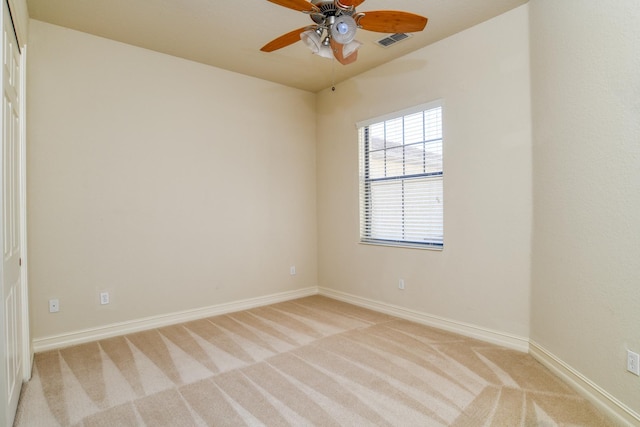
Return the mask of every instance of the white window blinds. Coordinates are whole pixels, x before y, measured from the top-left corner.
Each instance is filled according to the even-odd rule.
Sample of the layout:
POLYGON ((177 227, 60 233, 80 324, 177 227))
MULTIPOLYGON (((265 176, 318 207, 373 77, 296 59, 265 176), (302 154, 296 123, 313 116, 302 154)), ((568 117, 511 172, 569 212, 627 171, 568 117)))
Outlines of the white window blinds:
POLYGON ((442 105, 430 104, 400 113, 396 115, 358 125, 360 145, 360 233, 362 242, 407 246, 443 248, 443 164, 442 105))

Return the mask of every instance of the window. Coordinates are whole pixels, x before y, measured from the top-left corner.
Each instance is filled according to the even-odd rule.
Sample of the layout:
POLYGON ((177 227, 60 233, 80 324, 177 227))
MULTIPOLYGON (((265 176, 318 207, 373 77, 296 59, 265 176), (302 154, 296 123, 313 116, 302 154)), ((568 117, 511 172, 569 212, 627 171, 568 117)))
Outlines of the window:
POLYGON ((358 124, 360 147, 360 242, 369 243, 441 249, 443 245, 443 151, 442 128, 442 106, 438 103, 425 105, 385 117, 358 124))

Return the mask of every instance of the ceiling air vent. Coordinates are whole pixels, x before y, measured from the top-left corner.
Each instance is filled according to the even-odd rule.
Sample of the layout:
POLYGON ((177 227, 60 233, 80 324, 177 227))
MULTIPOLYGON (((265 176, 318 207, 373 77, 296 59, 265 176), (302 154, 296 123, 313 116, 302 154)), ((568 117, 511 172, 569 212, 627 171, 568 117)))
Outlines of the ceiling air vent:
POLYGON ((376 43, 381 46, 387 48, 385 47, 389 47, 392 45, 408 38, 412 36, 411 35, 406 33, 395 33, 377 41, 376 43))

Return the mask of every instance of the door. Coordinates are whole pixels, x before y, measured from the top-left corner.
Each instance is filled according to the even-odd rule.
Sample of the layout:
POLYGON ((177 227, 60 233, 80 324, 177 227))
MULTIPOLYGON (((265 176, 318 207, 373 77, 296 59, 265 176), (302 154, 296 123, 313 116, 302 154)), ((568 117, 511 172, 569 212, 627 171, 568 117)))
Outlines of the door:
POLYGON ((0 199, 2 206, 0 210, 2 219, 1 238, 3 245, 2 280, 2 330, 4 335, 2 340, 4 363, 2 367, 2 408, 5 415, 6 425, 12 425, 14 419, 23 378, 23 359, 24 345, 23 341, 22 309, 26 301, 22 301, 21 258, 21 209, 20 196, 21 174, 21 128, 20 111, 21 68, 20 54, 7 3, 3 1, 2 35, 3 63, 2 72, 3 90, 1 167, 2 195, 0 199))

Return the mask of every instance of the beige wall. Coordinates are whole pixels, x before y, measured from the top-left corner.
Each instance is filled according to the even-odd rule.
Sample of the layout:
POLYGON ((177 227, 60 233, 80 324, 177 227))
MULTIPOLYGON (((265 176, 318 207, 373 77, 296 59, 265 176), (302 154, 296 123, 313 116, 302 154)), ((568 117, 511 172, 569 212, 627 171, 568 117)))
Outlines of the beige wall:
POLYGON ((637 0, 617 0, 615 9, 598 7, 601 2, 534 0, 522 7, 339 85, 336 90, 314 95, 30 20, 28 145, 29 247, 32 338, 36 338, 301 288, 314 285, 529 340, 639 413, 640 380, 624 370, 626 348, 640 352, 640 302, 639 189, 640 77, 638 22, 640 15, 637 0), (442 98, 445 112, 445 245, 443 252, 358 245, 358 152, 355 122, 442 98), (47 299, 60 297, 61 313, 47 313, 47 299), (99 290, 111 291, 112 304, 102 307, 97 301, 99 290), (397 290, 398 278, 405 279, 406 290, 397 290), (288 275, 291 264, 297 265, 297 277, 288 275))
POLYGON ((15 30, 19 45, 23 46, 27 43, 29 19, 28 9, 26 0, 8 0, 7 3, 9 5, 15 30))
POLYGON ((555 355, 636 412, 640 414, 640 378, 626 372, 626 349, 640 352, 640 115, 640 34, 640 3, 636 0, 617 0, 605 6, 597 0, 533 0, 531 4, 533 147, 534 175, 534 223, 532 269, 532 340, 555 355))
POLYGON ((338 291, 503 333, 526 339, 529 334, 531 196, 531 163, 528 22, 528 8, 524 6, 339 85, 334 92, 327 90, 318 95, 318 179, 319 285, 338 291), (359 245, 357 122, 438 99, 444 102, 444 125, 445 245, 443 252, 359 245), (405 279, 406 289, 400 292, 397 285, 399 278, 405 279))
POLYGON ((33 339, 109 324, 214 305, 317 285, 315 165, 315 95, 308 93, 31 20, 28 69, 28 166, 29 278, 33 339), (99 306, 98 291, 111 291, 111 305, 99 306), (49 314, 47 299, 60 298, 60 313, 49 314), (297 276, 289 276, 289 265, 297 266, 297 276))

